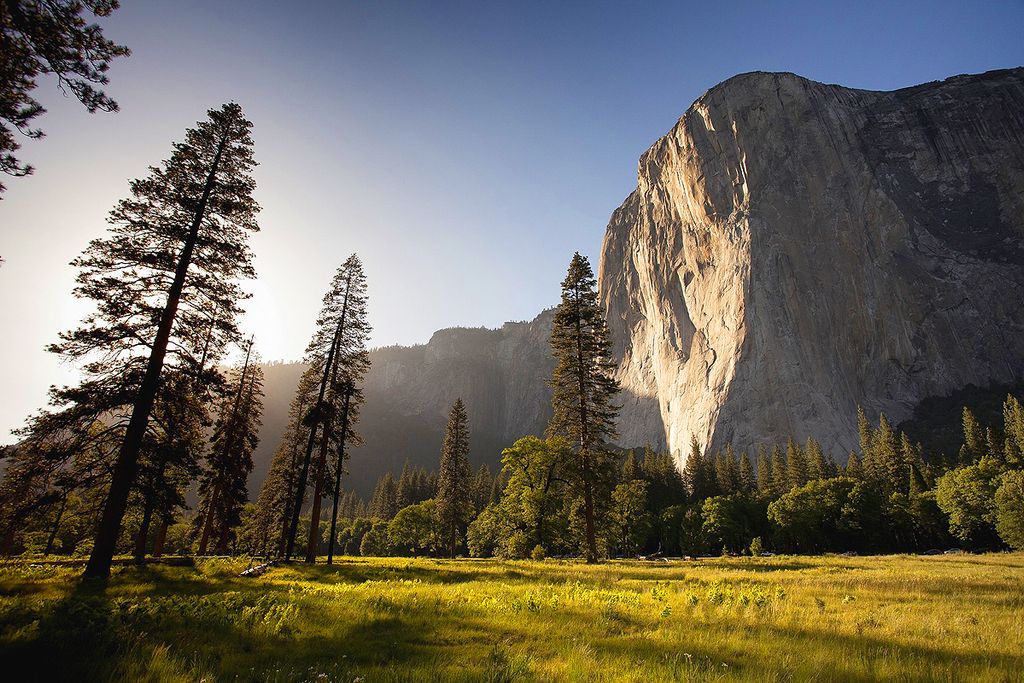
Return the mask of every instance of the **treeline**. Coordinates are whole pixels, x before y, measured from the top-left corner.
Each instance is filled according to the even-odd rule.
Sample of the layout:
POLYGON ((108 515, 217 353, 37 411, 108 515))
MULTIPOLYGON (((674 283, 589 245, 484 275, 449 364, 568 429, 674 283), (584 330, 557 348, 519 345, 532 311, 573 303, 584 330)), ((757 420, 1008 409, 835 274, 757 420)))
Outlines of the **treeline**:
MULTIPOLYGON (((970 550, 1024 549, 1024 412, 1017 397, 1006 396, 1003 425, 982 427, 968 408, 963 409, 964 444, 955 455, 928 456, 904 434, 895 430, 883 414, 875 426, 859 411, 860 446, 841 466, 814 438, 759 449, 754 458, 727 448, 706 458, 695 441, 682 472, 671 455, 647 449, 614 454, 597 489, 608 493, 597 505, 597 543, 601 557, 624 556, 848 552, 868 553, 921 552, 955 547, 970 550)), ((572 485, 575 456, 564 438, 523 437, 502 453, 502 470, 493 478, 485 465, 462 481, 465 529, 455 551, 473 556, 515 558, 585 555, 586 540, 580 500, 572 485)), ((437 474, 406 465, 397 481, 390 472, 380 478, 368 505, 353 493, 337 541, 344 553, 358 555, 450 555, 438 517, 438 501, 449 495, 437 489, 437 474)))

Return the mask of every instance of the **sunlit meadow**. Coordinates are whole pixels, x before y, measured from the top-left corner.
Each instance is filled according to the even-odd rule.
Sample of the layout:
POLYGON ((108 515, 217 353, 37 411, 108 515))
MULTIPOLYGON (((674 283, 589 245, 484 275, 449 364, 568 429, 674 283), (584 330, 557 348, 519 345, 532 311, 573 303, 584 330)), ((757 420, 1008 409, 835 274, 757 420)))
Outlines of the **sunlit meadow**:
POLYGON ((447 681, 874 680, 1021 681, 1024 665, 1024 554, 994 554, 985 556, 805 557, 743 558, 661 563, 615 562, 594 566, 565 561, 521 562, 344 558, 334 566, 279 565, 256 579, 237 576, 248 564, 241 560, 205 560, 192 567, 153 566, 120 568, 105 590, 79 582, 80 568, 19 562, 0 567, 0 654, 6 662, 24 662, 38 678, 117 679, 144 681, 447 681))

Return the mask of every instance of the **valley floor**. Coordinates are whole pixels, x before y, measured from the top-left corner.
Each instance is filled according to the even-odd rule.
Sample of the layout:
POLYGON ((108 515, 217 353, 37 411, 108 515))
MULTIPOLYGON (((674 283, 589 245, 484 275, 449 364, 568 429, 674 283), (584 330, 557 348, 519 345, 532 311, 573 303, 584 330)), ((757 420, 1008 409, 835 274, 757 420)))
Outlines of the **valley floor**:
POLYGON ((990 555, 738 558, 666 563, 615 561, 592 567, 577 562, 342 558, 335 566, 279 565, 258 578, 239 578, 247 561, 205 560, 192 567, 153 566, 119 568, 105 590, 78 581, 79 568, 14 562, 0 565, 0 676, 6 680, 285 681, 759 681, 1009 681, 1024 680, 1024 553, 990 555))

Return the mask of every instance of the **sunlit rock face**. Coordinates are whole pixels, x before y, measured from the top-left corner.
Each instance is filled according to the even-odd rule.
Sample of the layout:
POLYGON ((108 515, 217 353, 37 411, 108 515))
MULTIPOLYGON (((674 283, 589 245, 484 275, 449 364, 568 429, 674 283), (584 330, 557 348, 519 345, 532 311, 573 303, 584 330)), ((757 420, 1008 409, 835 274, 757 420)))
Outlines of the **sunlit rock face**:
POLYGON ((898 423, 925 396, 942 395, 965 385, 1021 381, 1024 367, 1024 68, 950 79, 892 92, 872 92, 816 83, 790 74, 751 73, 737 76, 715 87, 694 103, 674 128, 640 157, 637 188, 612 216, 604 239, 599 279, 624 385, 620 443, 667 445, 683 463, 692 436, 703 446, 754 449, 757 444, 814 435, 840 459, 857 443, 855 412, 859 403, 871 415, 882 412, 898 423))

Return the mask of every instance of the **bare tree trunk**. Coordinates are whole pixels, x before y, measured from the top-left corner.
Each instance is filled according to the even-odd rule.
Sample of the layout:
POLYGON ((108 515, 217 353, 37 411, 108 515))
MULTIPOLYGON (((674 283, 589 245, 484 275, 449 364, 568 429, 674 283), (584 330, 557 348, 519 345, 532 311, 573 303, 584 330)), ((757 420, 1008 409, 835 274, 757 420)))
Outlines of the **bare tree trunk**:
POLYGON ((187 273, 197 241, 199 232, 223 153, 228 140, 226 131, 220 141, 195 215, 176 267, 175 274, 161 318, 143 379, 133 406, 132 414, 113 472, 111 485, 98 528, 93 550, 83 577, 104 579, 108 578, 131 488, 134 483, 139 453, 158 390, 160 377, 187 273))
POLYGON ((198 550, 198 555, 202 556, 206 554, 210 536, 211 536, 216 507, 219 503, 220 487, 219 482, 213 490, 204 520, 202 533, 198 550))
POLYGON ((329 433, 325 425, 317 460, 314 482, 314 491, 312 503, 309 538, 305 560, 308 563, 315 563, 319 548, 320 537, 319 528, 320 515, 322 504, 323 487, 326 474, 326 460, 329 438, 329 433))
POLYGON ((284 560, 289 561, 294 550, 294 546, 298 529, 298 524, 305 493, 312 456, 312 452, 316 442, 317 431, 321 418, 319 414, 322 410, 324 397, 340 338, 341 327, 343 323, 339 322, 326 362, 320 385, 318 399, 314 406, 315 418, 310 428, 310 433, 302 466, 296 488, 295 502, 293 507, 284 560))
POLYGON ((153 505, 151 501, 147 500, 145 505, 143 517, 136 539, 134 550, 134 560, 137 564, 141 564, 144 559, 145 553, 153 511, 153 505))
POLYGON ((342 421, 342 429, 338 451, 334 492, 327 565, 333 564, 333 556, 335 543, 341 479, 344 461, 345 444, 348 428, 350 399, 353 387, 349 384, 346 389, 342 421))
POLYGON ((66 507, 67 499, 67 493, 62 497, 60 507, 58 511, 56 519, 49 535, 46 547, 44 551, 44 556, 50 555, 52 551, 63 515, 66 507))

